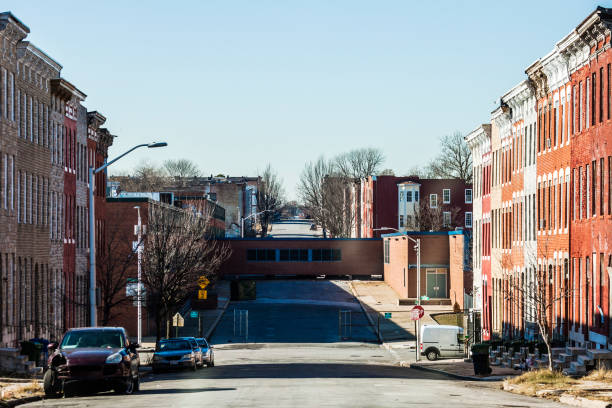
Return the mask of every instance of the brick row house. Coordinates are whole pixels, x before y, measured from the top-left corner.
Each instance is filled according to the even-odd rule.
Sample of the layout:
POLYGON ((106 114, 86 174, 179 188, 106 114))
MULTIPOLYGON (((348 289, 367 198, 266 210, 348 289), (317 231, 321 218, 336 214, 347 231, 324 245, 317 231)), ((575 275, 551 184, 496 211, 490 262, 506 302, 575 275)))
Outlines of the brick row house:
POLYGON ((537 333, 530 304, 506 301, 510 291, 526 287, 543 276, 547 285, 546 292, 549 298, 562 297, 550 310, 551 329, 557 339, 582 347, 607 348, 611 338, 609 285, 612 272, 612 185, 611 58, 612 9, 598 8, 556 45, 553 50, 529 66, 524 80, 501 97, 499 106, 491 115, 491 123, 480 126, 465 137, 474 157, 474 212, 474 268, 475 308, 481 311, 483 338, 487 339, 493 336, 533 338, 537 333), (570 296, 561 296, 566 289, 570 296))
MULTIPOLYGON (((104 121, 95 121, 96 113, 89 113, 81 103, 87 97, 73 85, 61 77, 62 66, 30 42, 24 41, 30 29, 9 12, 0 13, 0 176, 0 278, 2 283, 0 293, 0 346, 15 346, 21 340, 37 337, 56 338, 67 328, 86 325, 88 321, 88 197, 87 167, 95 162, 99 164, 105 160, 108 147, 112 142, 108 131, 99 127, 104 121)), ((96 207, 96 218, 103 219, 103 204, 96 207)), ((99 185, 104 186, 103 174, 99 185)))
POLYGON ((402 177, 379 175, 357 180, 352 188, 351 211, 354 216, 353 238, 371 238, 380 236, 397 230, 401 232, 410 231, 432 231, 453 230, 458 227, 472 230, 472 186, 459 179, 424 179, 414 176, 402 177))

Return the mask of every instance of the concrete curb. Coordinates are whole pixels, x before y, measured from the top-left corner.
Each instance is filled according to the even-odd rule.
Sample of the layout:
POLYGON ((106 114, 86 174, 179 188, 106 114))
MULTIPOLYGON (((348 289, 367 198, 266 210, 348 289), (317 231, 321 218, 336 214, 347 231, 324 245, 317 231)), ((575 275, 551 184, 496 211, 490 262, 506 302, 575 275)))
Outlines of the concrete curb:
POLYGON ((43 399, 43 397, 41 396, 31 396, 33 397, 29 397, 18 399, 7 401, 0 401, 0 407, 3 408, 9 408, 28 403, 39 401, 43 399))
POLYGON ((230 300, 229 296, 228 298, 224 306, 223 306, 221 311, 213 323, 209 328, 206 333, 205 332, 204 338, 209 339, 210 335, 214 330, 218 324, 220 320, 224 314, 229 305, 230 301, 230 300))
POLYGON ((560 402, 571 406, 575 406, 589 408, 607 408, 612 406, 609 402, 601 400, 592 400, 582 397, 578 397, 571 395, 563 394, 559 399, 560 402))
POLYGON ((380 344, 388 350, 391 350, 390 346, 387 345, 384 341, 381 334, 376 330, 376 326, 373 321, 363 304, 359 298, 357 293, 353 286, 353 282, 349 282, 349 286, 353 295, 358 302, 360 306, 361 309, 365 315, 371 326, 374 330, 376 334, 380 344))
POLYGON ((408 367, 415 369, 431 372, 444 375, 452 378, 464 380, 469 381, 501 381, 507 378, 503 376, 479 377, 471 376, 467 376, 451 373, 441 370, 413 363, 408 367))

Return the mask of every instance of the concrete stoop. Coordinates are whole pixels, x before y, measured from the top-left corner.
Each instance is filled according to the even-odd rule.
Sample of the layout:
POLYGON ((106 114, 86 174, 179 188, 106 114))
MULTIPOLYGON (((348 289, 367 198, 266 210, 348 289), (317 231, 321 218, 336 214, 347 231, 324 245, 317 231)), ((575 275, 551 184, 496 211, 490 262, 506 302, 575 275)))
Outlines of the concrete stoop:
POLYGON ((20 350, 17 348, 0 348, 0 370, 7 372, 11 372, 19 374, 31 374, 35 375, 42 374, 42 367, 36 367, 35 363, 28 360, 28 356, 24 355, 20 355, 20 350))

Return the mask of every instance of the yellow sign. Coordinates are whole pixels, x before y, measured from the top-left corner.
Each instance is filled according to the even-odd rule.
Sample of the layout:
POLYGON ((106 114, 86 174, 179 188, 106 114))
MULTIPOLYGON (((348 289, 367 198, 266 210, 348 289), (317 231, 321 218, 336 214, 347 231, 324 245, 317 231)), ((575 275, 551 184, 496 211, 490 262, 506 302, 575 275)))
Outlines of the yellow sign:
POLYGON ((206 300, 207 298, 207 291, 202 289, 200 290, 198 290, 198 300, 206 300))
POLYGON ((205 277, 207 276, 200 276, 198 279, 198 284, 201 289, 205 289, 209 284, 211 282, 205 277))

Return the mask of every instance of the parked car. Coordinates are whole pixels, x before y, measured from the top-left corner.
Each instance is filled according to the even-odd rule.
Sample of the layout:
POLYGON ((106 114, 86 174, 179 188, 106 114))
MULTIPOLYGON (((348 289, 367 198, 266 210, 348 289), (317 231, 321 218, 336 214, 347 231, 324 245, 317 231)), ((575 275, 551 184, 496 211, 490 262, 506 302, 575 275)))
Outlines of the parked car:
POLYGON ((205 338, 196 338, 196 340, 202 351, 204 362, 208 368, 209 367, 214 367, 214 355, 213 346, 209 344, 205 338))
POLYGON ((204 365, 204 360, 203 351, 199 344, 197 342, 195 337, 183 337, 183 339, 185 339, 189 341, 192 346, 195 355, 197 366, 197 367, 202 368, 204 365))
POLYGON ((421 327, 420 338, 420 354, 426 356, 428 360, 435 360, 441 357, 464 357, 464 347, 463 342, 464 336, 462 327, 447 325, 425 325, 421 327))
POLYGON ((198 365, 196 354, 192 344, 187 338, 171 338, 160 340, 157 345, 153 357, 152 368, 154 373, 173 368, 189 368, 195 371, 198 365))
POLYGON ((43 377, 44 392, 48 396, 58 396, 63 393, 67 397, 75 390, 75 386, 79 383, 89 383, 104 389, 112 389, 121 394, 130 394, 139 389, 139 370, 140 360, 137 352, 138 344, 129 342, 125 329, 120 327, 90 327, 71 329, 65 333, 60 344, 52 343, 48 345, 49 354, 46 370, 43 377))

